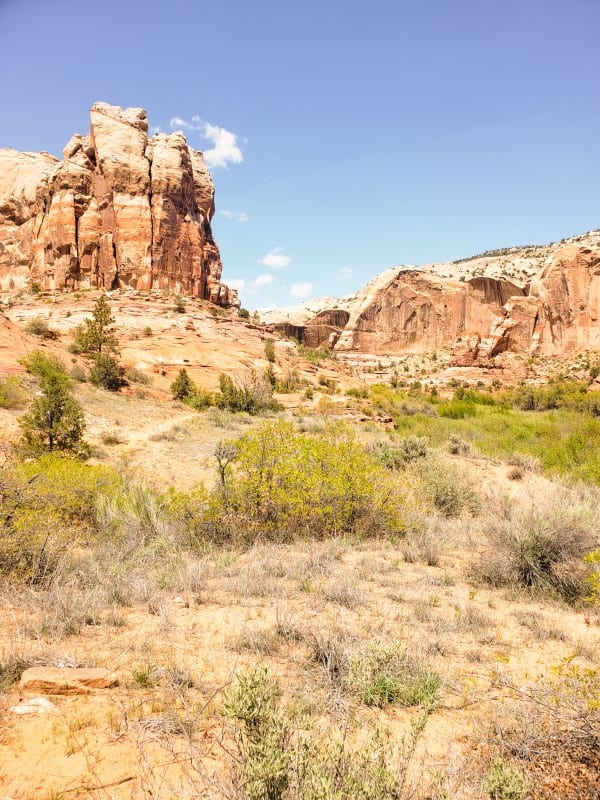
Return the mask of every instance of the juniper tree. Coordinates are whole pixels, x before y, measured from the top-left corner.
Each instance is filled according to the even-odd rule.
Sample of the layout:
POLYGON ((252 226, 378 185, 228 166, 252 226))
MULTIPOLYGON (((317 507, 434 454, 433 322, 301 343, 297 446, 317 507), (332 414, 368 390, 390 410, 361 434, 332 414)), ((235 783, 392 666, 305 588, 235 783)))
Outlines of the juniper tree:
POLYGON ((86 448, 82 438, 85 425, 83 410, 71 394, 71 382, 65 372, 56 369, 48 368, 41 373, 41 395, 32 402, 28 413, 22 416, 19 421, 23 434, 23 443, 27 449, 35 453, 58 451, 79 453, 86 448))

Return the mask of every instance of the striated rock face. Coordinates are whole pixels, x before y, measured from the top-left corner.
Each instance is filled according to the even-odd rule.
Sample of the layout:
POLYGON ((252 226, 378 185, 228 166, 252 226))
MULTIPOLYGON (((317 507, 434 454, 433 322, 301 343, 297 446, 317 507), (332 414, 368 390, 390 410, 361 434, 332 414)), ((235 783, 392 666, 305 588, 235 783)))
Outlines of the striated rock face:
POLYGON ((521 289, 508 281, 479 277, 466 282, 446 279, 417 270, 398 271, 384 286, 374 285, 361 297, 337 343, 336 349, 342 351, 354 350, 377 354, 396 354, 406 351, 429 351, 446 347, 466 333, 488 331, 495 321, 502 316, 502 305, 510 296, 524 294, 521 289))
POLYGON ((64 148, 64 162, 46 153, 34 154, 0 148, 0 291, 11 291, 38 281, 43 288, 55 290, 88 287, 158 289, 193 295, 226 306, 239 304, 236 293, 220 282, 221 266, 219 251, 209 226, 214 212, 214 187, 201 153, 189 147, 182 133, 158 134, 148 140, 148 122, 144 109, 124 109, 97 102, 90 111, 90 136, 74 135, 64 148))
POLYGON ((340 352, 360 352, 383 356, 443 349, 452 350, 452 364, 459 366, 490 366, 499 354, 506 352, 547 355, 567 355, 589 348, 600 348, 600 231, 585 234, 564 244, 541 247, 502 251, 502 271, 511 273, 509 257, 516 258, 520 271, 512 270, 518 279, 510 280, 497 274, 492 256, 476 257, 470 275, 461 261, 459 270, 452 276, 449 264, 422 268, 405 267, 388 270, 376 278, 354 297, 345 299, 343 313, 335 304, 295 326, 298 338, 310 347, 326 346, 340 352), (538 264, 537 275, 531 271, 532 262, 538 264))

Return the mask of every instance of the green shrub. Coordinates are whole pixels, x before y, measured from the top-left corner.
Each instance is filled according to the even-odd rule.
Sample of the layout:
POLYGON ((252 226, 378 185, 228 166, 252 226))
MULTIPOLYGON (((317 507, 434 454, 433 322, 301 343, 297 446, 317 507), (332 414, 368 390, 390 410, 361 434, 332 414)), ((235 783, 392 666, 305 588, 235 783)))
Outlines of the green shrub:
POLYGON ((240 765, 239 770, 245 796, 250 800, 279 800, 289 786, 291 764, 289 751, 290 721, 280 708, 280 690, 277 682, 266 669, 257 669, 238 677, 237 685, 223 696, 223 715, 243 722, 242 736, 239 743, 240 765))
POLYGON ((420 706, 429 710, 433 709, 438 701, 438 692, 441 681, 439 675, 408 654, 405 647, 399 641, 386 644, 374 640, 367 651, 355 657, 351 662, 345 684, 353 693, 357 694, 365 705, 383 707, 387 705, 420 706))
POLYGON ((264 348, 265 352, 265 356, 268 362, 275 363, 276 358, 275 353, 275 344, 273 338, 267 338, 265 342, 264 348))
POLYGON ((273 399, 273 387, 264 374, 252 370, 236 381, 222 372, 219 377, 220 393, 215 396, 215 405, 233 412, 247 412, 253 416, 266 409, 278 410, 282 407, 273 399))
POLYGON ((411 462, 426 457, 428 451, 427 449, 428 441, 427 437, 419 437, 412 435, 401 440, 399 447, 400 452, 404 461, 407 462, 411 462))
POLYGON ((170 387, 171 393, 174 399, 184 401, 191 397, 197 391, 194 383, 191 379, 186 369, 182 367, 170 387))
POLYGON ((238 316, 243 319, 248 319, 250 318, 250 314, 248 310, 241 306, 238 312, 238 316))
POLYGON ((310 727, 306 729, 307 720, 297 721, 281 704, 279 684, 266 669, 256 669, 238 677, 237 685, 225 693, 223 711, 224 715, 242 724, 232 746, 237 750, 234 762, 236 795, 255 800, 342 800, 349 798, 360 800, 399 800, 413 796, 409 783, 411 760, 427 719, 426 711, 415 722, 409 735, 400 741, 393 741, 389 734, 376 728, 360 738, 360 746, 352 746, 346 733, 331 732, 325 736, 316 734, 310 727))
POLYGON ((96 527, 95 502, 101 493, 114 492, 120 484, 117 474, 107 468, 87 465, 73 459, 60 458, 55 455, 47 455, 39 459, 18 465, 3 473, 0 488, 3 512, 0 518, 0 575, 12 581, 19 581, 35 584, 45 583, 52 578, 66 556, 85 540, 96 527))
POLYGON ((201 388, 196 388, 195 392, 186 399, 185 403, 194 409, 200 411, 205 410, 215 405, 215 394, 201 388))
POLYGON ((95 357, 94 362, 89 374, 89 378, 92 384, 98 387, 106 389, 109 391, 117 391, 121 388, 129 384, 125 377, 125 370, 112 355, 99 354, 95 357))
POLYGON ((25 405, 28 399, 25 392, 22 388, 19 379, 13 375, 3 380, 0 380, 0 408, 9 409, 14 409, 19 408, 25 405))
POLYGON ((527 789, 525 780, 521 771, 506 764, 502 758, 498 757, 495 760, 486 777, 483 787, 490 800, 521 800, 525 795, 527 789))
POLYGON ((59 357, 52 354, 48 354, 41 350, 34 349, 24 357, 19 362, 26 368, 27 372, 42 379, 58 374, 65 376, 67 375, 65 365, 59 357))
POLYGON ((183 314, 186 310, 186 306, 184 298, 178 295, 175 299, 173 308, 173 312, 183 314))
POLYGON ((237 452, 237 459, 228 465, 226 474, 227 492, 221 495, 215 509, 217 513, 216 525, 223 525, 229 518, 234 524, 237 535, 242 531, 252 538, 259 533, 284 540, 297 535, 317 536, 347 534, 370 535, 401 531, 403 526, 401 506, 405 499, 389 473, 359 445, 350 429, 340 425, 328 424, 323 432, 311 435, 298 433, 290 422, 279 420, 265 423, 256 430, 245 434, 233 443, 237 452))

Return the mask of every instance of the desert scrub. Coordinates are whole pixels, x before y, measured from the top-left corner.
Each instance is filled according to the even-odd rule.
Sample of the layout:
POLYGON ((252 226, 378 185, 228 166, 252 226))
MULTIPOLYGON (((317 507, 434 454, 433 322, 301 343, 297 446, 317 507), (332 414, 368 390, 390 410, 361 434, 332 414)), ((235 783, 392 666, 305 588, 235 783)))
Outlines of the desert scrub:
POLYGON ((489 515, 482 527, 488 543, 476 569, 476 575, 491 585, 520 587, 534 593, 548 593, 559 596, 569 602, 575 602, 586 594, 592 565, 584 563, 584 556, 598 544, 597 515, 597 498, 595 492, 554 489, 524 509, 503 497, 488 504, 489 515))
POLYGON ((365 705, 383 707, 387 705, 420 706, 427 710, 432 710, 437 704, 441 679, 439 675, 419 660, 408 654, 404 645, 399 642, 384 643, 379 641, 373 641, 365 652, 359 654, 352 659, 345 681, 346 688, 358 697, 365 705))
POLYGON ((526 783, 523 775, 520 770, 505 763, 503 759, 498 756, 495 760, 484 781, 483 788, 490 800, 520 800, 524 797, 526 790, 526 783))
POLYGON ((288 540, 299 535, 318 537, 329 535, 351 534, 362 536, 401 532, 403 528, 403 509, 409 494, 374 457, 366 453, 349 428, 339 424, 328 423, 322 433, 304 434, 296 432, 292 423, 279 420, 267 422, 231 443, 237 456, 225 466, 223 485, 213 504, 214 525, 221 534, 232 531, 239 537, 240 532, 251 538, 259 535, 279 540, 288 540))
POLYGON ((347 798, 362 800, 406 800, 416 796, 410 776, 414 779, 413 756, 428 717, 424 711, 412 726, 409 734, 400 741, 394 741, 389 733, 381 729, 370 727, 353 747, 347 730, 340 732, 334 729, 318 734, 310 718, 294 715, 281 704, 281 692, 277 680, 265 669, 257 669, 238 676, 237 685, 224 694, 223 715, 234 720, 238 726, 232 737, 236 756, 232 770, 233 796, 243 796, 249 800, 339 800, 347 798))
POLYGON ((273 399, 273 386, 266 373, 251 370, 234 380, 224 373, 220 373, 219 380, 220 392, 214 396, 214 404, 220 408, 235 412, 245 412, 254 415, 266 410, 281 410, 281 405, 273 399))
POLYGON ((442 516, 449 518, 458 517, 465 511, 474 514, 478 512, 480 507, 480 502, 473 483, 465 473, 464 469, 459 468, 454 461, 435 454, 414 460, 412 464, 412 470, 420 480, 425 495, 442 516))
POLYGON ((0 518, 0 574, 9 580, 42 585, 50 580, 75 546, 88 541, 96 532, 95 500, 102 493, 115 491, 120 482, 116 474, 109 468, 85 465, 77 460, 48 455, 39 459, 13 466, 1 474, 0 495, 3 513, 0 518))
POLYGON ((280 690, 277 681, 266 669, 256 669, 255 671, 240 675, 236 686, 223 696, 223 715, 238 720, 243 726, 237 738, 239 757, 238 779, 248 800, 276 800, 282 797, 289 784, 290 776, 290 721, 280 707, 280 690))
POLYGON ((0 381, 0 408, 9 409, 15 409, 24 406, 27 402, 27 395, 23 389, 17 377, 9 377, 0 381))

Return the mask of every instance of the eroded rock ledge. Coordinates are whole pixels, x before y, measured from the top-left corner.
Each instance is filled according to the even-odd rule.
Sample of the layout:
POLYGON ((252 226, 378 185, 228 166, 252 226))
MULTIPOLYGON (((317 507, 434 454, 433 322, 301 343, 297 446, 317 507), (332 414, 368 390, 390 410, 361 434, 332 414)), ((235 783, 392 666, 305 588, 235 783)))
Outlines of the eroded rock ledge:
POLYGON ((97 102, 90 111, 90 135, 75 134, 65 146, 63 162, 48 153, 26 153, 0 148, 0 291, 5 292, 26 288, 36 281, 43 289, 58 290, 90 287, 156 289, 192 295, 224 306, 239 305, 237 293, 220 282, 222 266, 210 224, 214 211, 214 186, 201 152, 189 147, 182 132, 155 135, 149 139, 146 111, 136 108, 125 109, 97 102))

